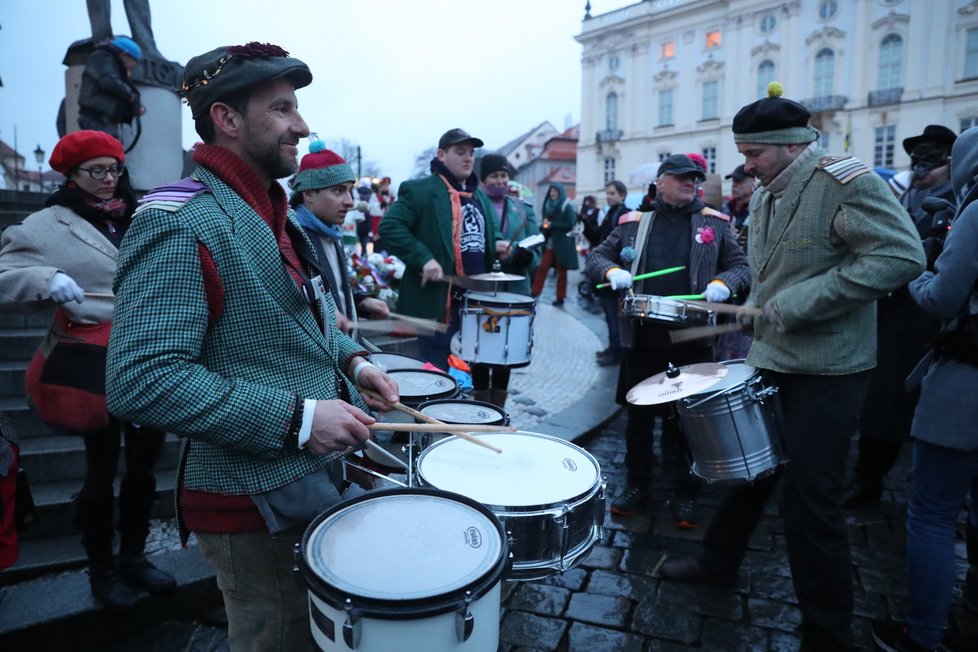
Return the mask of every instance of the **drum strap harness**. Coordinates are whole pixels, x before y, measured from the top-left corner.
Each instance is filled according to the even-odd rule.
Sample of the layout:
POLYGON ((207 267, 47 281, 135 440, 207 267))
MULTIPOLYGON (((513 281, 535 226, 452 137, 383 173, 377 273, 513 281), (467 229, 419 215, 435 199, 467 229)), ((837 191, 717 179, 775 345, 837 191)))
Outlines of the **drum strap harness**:
POLYGON ((632 262, 630 271, 633 277, 637 274, 640 263, 641 264, 645 246, 654 217, 654 212, 646 212, 641 215, 635 242, 635 256, 632 262))
POLYGON ((482 308, 483 313, 490 317, 481 324, 482 329, 488 333, 494 333, 499 332, 499 320, 504 317, 529 316, 534 313, 526 310, 497 311, 487 308, 482 308))

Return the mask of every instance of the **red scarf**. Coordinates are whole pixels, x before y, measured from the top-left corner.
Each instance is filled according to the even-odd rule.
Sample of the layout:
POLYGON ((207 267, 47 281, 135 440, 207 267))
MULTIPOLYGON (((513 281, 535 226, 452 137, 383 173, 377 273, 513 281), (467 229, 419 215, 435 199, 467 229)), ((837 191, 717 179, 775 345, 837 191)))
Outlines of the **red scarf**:
POLYGON ((274 181, 266 187, 252 167, 232 151, 216 145, 198 144, 193 151, 193 160, 211 171, 235 191, 269 226, 276 238, 280 252, 288 264, 284 266, 299 288, 303 288, 303 280, 295 270, 304 269, 286 229, 288 205, 288 200, 282 187, 274 181))

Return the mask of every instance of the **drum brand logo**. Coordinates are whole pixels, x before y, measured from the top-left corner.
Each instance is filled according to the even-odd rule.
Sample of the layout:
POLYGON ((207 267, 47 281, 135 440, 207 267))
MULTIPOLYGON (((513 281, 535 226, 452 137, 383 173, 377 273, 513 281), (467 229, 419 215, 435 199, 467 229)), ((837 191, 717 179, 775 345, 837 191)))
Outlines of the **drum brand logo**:
POLYGON ((565 458, 561 461, 564 468, 572 472, 577 470, 578 468, 576 464, 571 458, 565 458))
POLYGON ((474 548, 479 548, 482 544, 482 535, 478 528, 474 526, 471 526, 465 530, 465 539, 467 544, 474 548))

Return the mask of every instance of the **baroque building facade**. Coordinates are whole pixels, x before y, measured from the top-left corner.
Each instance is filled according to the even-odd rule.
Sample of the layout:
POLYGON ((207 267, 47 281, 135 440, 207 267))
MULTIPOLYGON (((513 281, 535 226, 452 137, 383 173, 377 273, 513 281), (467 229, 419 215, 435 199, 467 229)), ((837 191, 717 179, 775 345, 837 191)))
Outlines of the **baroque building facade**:
POLYGON ((634 193, 645 191, 634 172, 673 153, 701 153, 707 160, 711 172, 726 175, 743 161, 733 141, 730 124, 739 108, 763 96, 770 81, 782 82, 785 97, 799 101, 812 111, 812 124, 822 132, 821 144, 833 154, 851 154, 874 166, 901 170, 910 164, 901 140, 921 133, 926 124, 942 124, 958 132, 978 124, 978 0, 646 0, 605 14, 585 17, 578 39, 582 46, 582 113, 577 165, 577 185, 579 194, 601 194, 607 179, 622 179, 634 193))

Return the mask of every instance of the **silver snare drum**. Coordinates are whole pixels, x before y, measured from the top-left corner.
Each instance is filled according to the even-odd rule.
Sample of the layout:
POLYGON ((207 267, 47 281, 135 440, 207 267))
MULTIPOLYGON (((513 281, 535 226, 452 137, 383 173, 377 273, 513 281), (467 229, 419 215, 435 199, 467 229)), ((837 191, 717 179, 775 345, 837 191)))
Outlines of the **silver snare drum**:
MULTIPOLYGON (((420 413, 448 424, 483 425, 510 425, 510 417, 504 410, 490 403, 457 398, 455 399, 439 399, 424 403, 417 409, 420 413)), ((453 435, 445 433, 431 433, 425 432, 416 437, 417 451, 423 450, 436 442, 453 435)))
POLYGON ((519 432, 481 435, 481 439, 503 450, 500 454, 458 438, 443 439, 423 451, 418 460, 418 477, 421 484, 464 495, 488 507, 503 523, 504 529, 510 533, 513 558, 512 578, 518 580, 535 580, 561 573, 579 564, 588 555, 599 538, 605 511, 605 486, 597 461, 586 451, 575 445, 555 437, 536 433, 519 432))
POLYGON ((680 399, 677 403, 678 413, 693 456, 692 472, 710 482, 749 482, 773 472, 785 462, 780 441, 780 406, 776 387, 767 385, 756 369, 739 360, 723 362, 729 369, 727 375, 706 391, 680 399))
POLYGON ((712 325, 716 323, 716 316, 715 312, 703 307, 684 301, 678 301, 655 295, 632 294, 624 296, 623 305, 623 312, 624 316, 645 320, 677 324, 689 326, 712 325))

